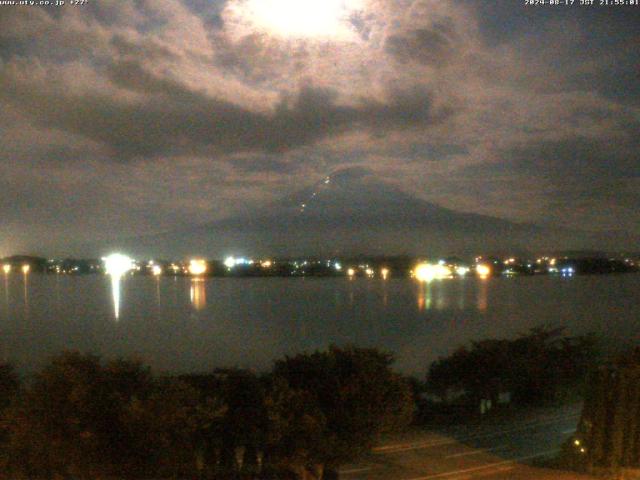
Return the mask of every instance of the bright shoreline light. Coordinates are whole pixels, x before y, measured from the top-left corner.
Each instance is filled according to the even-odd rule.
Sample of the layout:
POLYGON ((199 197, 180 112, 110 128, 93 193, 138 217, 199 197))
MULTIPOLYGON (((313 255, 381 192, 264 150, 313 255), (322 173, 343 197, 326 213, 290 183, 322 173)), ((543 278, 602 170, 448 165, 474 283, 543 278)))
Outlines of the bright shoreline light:
POLYGON ((26 264, 22 266, 22 271, 25 275, 29 273, 30 269, 30 265, 26 264))
POLYGON ((451 269, 445 265, 439 264, 422 263, 416 266, 414 273, 416 279, 421 282, 429 282, 435 279, 447 278, 451 277, 451 269))
POLYGON ((487 277, 491 272, 491 267, 485 264, 481 264, 477 265, 476 270, 477 274, 482 277, 487 277))
POLYGON ((207 270, 207 265, 205 260, 199 259, 191 259, 189 265, 188 270, 191 275, 196 276, 203 275, 207 270))
POLYGON ((107 275, 111 275, 113 277, 119 277, 125 274, 133 268, 133 260, 129 257, 125 255, 119 254, 111 254, 103 259, 105 267, 105 271, 107 275))
POLYGON ((9 264, 4 264, 3 267, 3 271, 5 274, 9 274, 11 271, 11 265, 9 264))

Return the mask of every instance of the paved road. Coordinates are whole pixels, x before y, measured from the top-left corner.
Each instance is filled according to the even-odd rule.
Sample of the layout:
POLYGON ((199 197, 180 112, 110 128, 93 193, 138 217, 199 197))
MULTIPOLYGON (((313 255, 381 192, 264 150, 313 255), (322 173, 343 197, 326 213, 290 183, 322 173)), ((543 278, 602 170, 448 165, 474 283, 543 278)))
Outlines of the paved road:
POLYGON ((368 457, 358 464, 347 466, 341 470, 341 478, 347 480, 460 480, 483 479, 491 480, 506 479, 534 479, 573 480, 590 478, 569 472, 554 471, 537 468, 530 465, 532 461, 555 455, 563 442, 571 436, 579 419, 580 405, 553 409, 542 409, 516 413, 483 419, 471 425, 459 426, 432 427, 425 430, 416 430, 385 439, 368 457))

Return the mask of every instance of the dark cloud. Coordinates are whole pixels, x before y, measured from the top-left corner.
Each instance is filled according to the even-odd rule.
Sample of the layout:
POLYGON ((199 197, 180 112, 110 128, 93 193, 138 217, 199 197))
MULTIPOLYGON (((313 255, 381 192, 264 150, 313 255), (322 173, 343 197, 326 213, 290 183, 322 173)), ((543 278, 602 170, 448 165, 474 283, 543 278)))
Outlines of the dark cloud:
POLYGON ((578 6, 555 8, 525 8, 519 3, 506 0, 498 0, 488 9, 486 2, 474 1, 468 3, 477 18, 483 40, 492 46, 515 45, 522 60, 531 66, 531 75, 524 79, 532 89, 540 89, 541 94, 556 91, 569 91, 596 92, 606 98, 627 104, 640 105, 640 90, 637 65, 640 61, 640 53, 634 46, 640 36, 640 10, 630 6, 605 7, 596 5, 592 7, 578 6), (553 48, 537 48, 541 45, 553 45, 553 48))
MULTIPOLYGON (((598 41, 583 43, 582 50, 587 56, 596 49, 620 45, 620 40, 629 40, 631 35, 637 33, 639 27, 640 13, 634 6, 619 6, 603 8, 595 3, 592 8, 581 6, 577 2, 571 7, 547 8, 526 7, 523 3, 507 0, 494 0, 489 6, 484 0, 471 0, 466 5, 472 10, 485 39, 488 43, 507 43, 523 36, 547 36, 558 25, 579 25, 585 30, 590 32, 598 41)), ((561 49, 564 45, 556 45, 561 49)))
POLYGON ((298 163, 284 160, 280 155, 243 155, 238 158, 234 159, 234 166, 243 173, 265 173, 288 174, 294 173, 299 167, 298 163))
POLYGON ((213 28, 219 28, 223 26, 223 20, 221 14, 228 0, 185 0, 185 4, 193 14, 199 16, 208 27, 213 28))
POLYGON ((241 77, 248 82, 259 84, 266 81, 277 72, 284 70, 298 73, 303 72, 310 56, 306 45, 302 44, 294 47, 287 45, 283 46, 281 42, 263 33, 255 33, 243 37, 235 43, 221 35, 217 35, 214 40, 216 44, 216 63, 223 69, 241 77))
POLYGON ((624 142, 613 140, 600 140, 583 137, 576 137, 557 141, 542 141, 535 144, 511 149, 503 154, 505 159, 502 168, 514 172, 519 172, 535 176, 543 175, 557 183, 564 184, 567 180, 589 182, 595 179, 607 179, 636 177, 640 176, 640 143, 637 139, 624 142))
POLYGON ((111 43, 118 55, 124 58, 132 59, 131 62, 139 62, 143 60, 154 62, 163 59, 177 59, 175 53, 168 47, 157 42, 150 41, 144 42, 130 40, 121 34, 117 34, 112 37, 111 43))
POLYGON ((280 152, 304 145, 360 127, 381 131, 394 128, 424 126, 440 121, 451 112, 444 110, 440 112, 434 111, 429 93, 418 88, 391 93, 388 102, 384 103, 363 99, 357 106, 343 106, 338 104, 333 93, 325 89, 303 88, 295 98, 282 100, 273 113, 256 113, 229 102, 212 98, 201 92, 193 91, 176 81, 152 75, 135 62, 122 62, 108 67, 106 74, 115 84, 128 90, 146 94, 144 99, 133 102, 98 93, 77 95, 64 88, 50 89, 47 84, 32 84, 15 71, 0 76, 2 95, 6 100, 30 115, 33 121, 43 127, 54 125, 58 129, 82 135, 112 148, 119 159, 198 152, 210 147, 216 152, 260 151, 280 152))
POLYGON ((429 28, 414 29, 404 33, 391 35, 386 38, 385 50, 390 54, 402 62, 416 62, 428 65, 434 65, 438 66, 446 63, 455 52, 455 46, 456 38, 454 29, 450 22, 442 22, 434 25, 429 28))
POLYGON ((370 24, 373 17, 367 15, 362 11, 357 11, 352 14, 349 19, 350 22, 362 39, 366 41, 370 39, 372 28, 370 24))

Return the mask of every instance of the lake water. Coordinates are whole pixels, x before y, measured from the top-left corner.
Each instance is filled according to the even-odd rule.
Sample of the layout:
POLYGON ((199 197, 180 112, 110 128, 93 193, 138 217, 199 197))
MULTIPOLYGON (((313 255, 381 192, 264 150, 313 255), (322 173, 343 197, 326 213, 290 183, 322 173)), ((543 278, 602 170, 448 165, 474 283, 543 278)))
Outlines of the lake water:
POLYGON ((25 373, 39 367, 52 355, 68 348, 97 353, 107 358, 134 355, 161 371, 174 372, 204 371, 223 366, 237 366, 265 370, 282 355, 325 348, 331 344, 380 347, 395 353, 397 368, 406 373, 423 376, 430 362, 469 341, 495 337, 513 337, 539 324, 565 325, 571 334, 596 332, 616 350, 640 341, 640 275, 579 276, 568 278, 546 276, 479 279, 474 278, 437 280, 425 285, 409 279, 283 278, 214 278, 198 281, 187 278, 127 277, 119 285, 119 308, 115 306, 111 280, 104 276, 11 275, 0 279, 0 360, 13 362, 25 373))

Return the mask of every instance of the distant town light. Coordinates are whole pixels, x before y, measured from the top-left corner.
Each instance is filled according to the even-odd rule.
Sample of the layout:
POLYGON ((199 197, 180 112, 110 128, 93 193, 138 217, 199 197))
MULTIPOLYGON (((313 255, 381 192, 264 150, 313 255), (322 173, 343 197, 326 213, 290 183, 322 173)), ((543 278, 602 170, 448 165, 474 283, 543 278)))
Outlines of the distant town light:
POLYGON ((155 276, 159 276, 161 275, 163 271, 161 267, 158 265, 153 265, 152 268, 152 274, 155 276))
POLYGON ((465 276, 469 272, 469 268, 461 266, 460 266, 456 268, 456 274, 460 276, 465 276))
POLYGON ((270 268, 273 264, 274 263, 270 260, 266 260, 266 261, 261 262, 261 267, 266 268, 270 268))
POLYGON ((190 274, 195 276, 202 275, 207 272, 207 265, 205 261, 200 259, 192 259, 189 264, 188 270, 190 274))
POLYGON ((9 264, 4 264, 3 267, 3 271, 5 274, 9 274, 11 271, 11 265, 9 264))
POLYGON ((123 275, 129 271, 133 268, 133 260, 129 257, 125 255, 116 253, 103 258, 106 273, 114 277, 119 277, 123 275))
POLYGON ((385 281, 388 278, 389 274, 389 269, 385 267, 381 269, 381 276, 385 281))
POLYGON ((355 270, 354 268, 350 268, 347 270, 347 274, 350 278, 351 277, 355 276, 355 270))
POLYGON ((334 267, 337 271, 341 271, 342 269, 342 265, 338 262, 337 261, 334 265, 334 267))
POLYGON ((225 259, 224 264, 227 268, 231 269, 238 265, 253 265, 255 262, 251 259, 240 257, 237 258, 232 256, 230 256, 225 259))
POLYGON ((489 265, 483 264, 481 264, 476 266, 476 271, 480 277, 488 277, 491 273, 491 268, 489 265))
POLYGON ((28 274, 30 270, 30 265, 26 264, 25 263, 22 267, 22 271, 24 274, 28 274))
POLYGON ((374 270, 370 268, 367 268, 365 271, 365 273, 369 276, 373 276, 374 274, 374 270))

